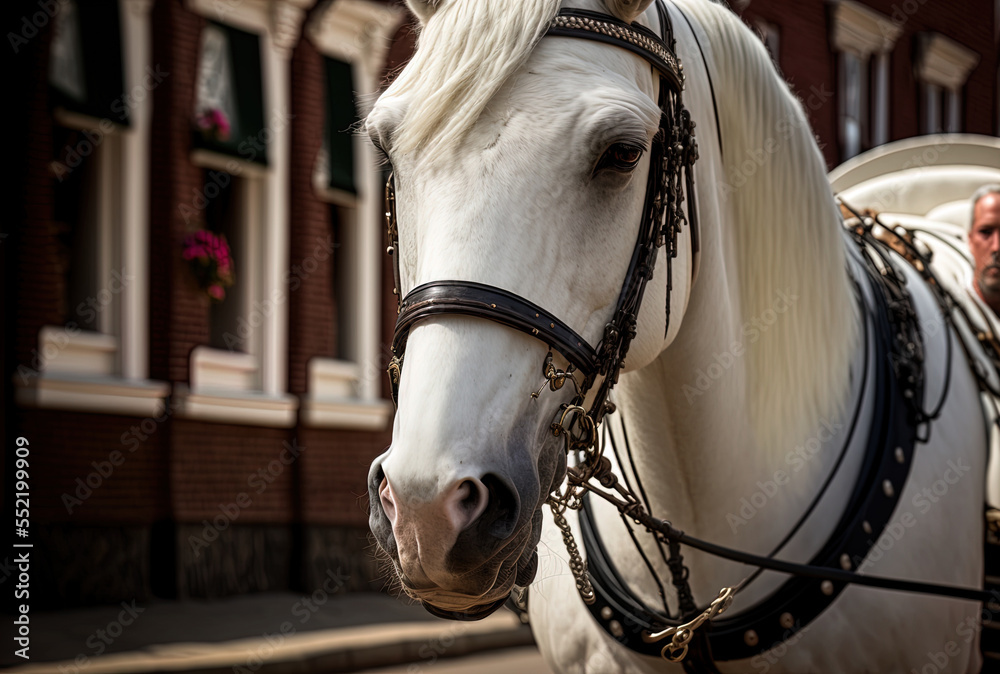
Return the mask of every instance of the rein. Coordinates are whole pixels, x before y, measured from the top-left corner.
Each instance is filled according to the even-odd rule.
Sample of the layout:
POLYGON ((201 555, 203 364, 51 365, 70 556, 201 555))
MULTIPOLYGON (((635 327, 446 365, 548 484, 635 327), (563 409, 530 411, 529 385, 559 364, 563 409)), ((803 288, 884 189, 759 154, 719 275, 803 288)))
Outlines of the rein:
MULTIPOLYGON (((486 319, 537 338, 549 347, 542 365, 543 384, 532 396, 537 397, 545 387, 558 392, 569 380, 576 392, 570 403, 561 404, 550 430, 565 441, 569 462, 565 489, 553 491, 547 501, 566 544, 577 589, 585 603, 593 607, 598 596, 564 513, 582 509, 587 496, 612 503, 622 516, 652 533, 660 546, 680 599, 681 621, 642 632, 642 641, 653 645, 665 659, 690 666, 689 649, 700 663, 713 661, 704 629, 729 608, 735 596, 764 569, 822 581, 823 594, 832 596, 848 584, 987 602, 994 597, 982 590, 856 574, 850 559, 839 568, 815 564, 798 564, 773 558, 804 523, 829 484, 831 477, 788 537, 766 558, 690 537, 666 520, 654 517, 628 484, 621 484, 604 452, 598 431, 605 416, 616 410, 609 398, 636 332, 638 314, 648 280, 652 280, 659 249, 666 246, 667 275, 666 324, 669 329, 672 267, 682 226, 688 225, 695 255, 698 247, 698 220, 693 172, 698 153, 693 120, 681 101, 686 77, 676 55, 672 26, 662 0, 656 2, 662 37, 641 26, 628 24, 608 15, 571 8, 561 9, 544 34, 598 41, 631 51, 646 60, 659 76, 660 127, 651 144, 644 207, 638 235, 613 314, 596 346, 590 344, 555 315, 508 290, 469 281, 441 280, 423 284, 402 297, 395 187, 391 172, 385 189, 388 254, 393 258, 394 292, 398 298, 398 314, 388 372, 395 404, 410 330, 421 321, 438 315, 457 314, 486 319), (684 545, 758 569, 735 586, 724 588, 705 610, 696 609, 679 547, 684 545), (552 360, 557 352, 570 364, 563 371, 552 360)), ((887 253, 875 241, 868 223, 851 230, 857 242, 870 250, 869 274, 882 293, 894 331, 893 355, 904 354, 894 362, 892 376, 908 400, 906 417, 929 431, 929 423, 942 408, 926 414, 916 406, 922 390, 922 349, 911 301, 887 253), (882 279, 872 269, 870 253, 881 257, 882 279)), ((912 451, 902 461, 896 448, 898 467, 880 468, 905 479, 912 451)), ((618 639, 612 619, 602 622, 603 608, 598 621, 618 639)), ((952 314, 944 310, 950 328, 952 314)))

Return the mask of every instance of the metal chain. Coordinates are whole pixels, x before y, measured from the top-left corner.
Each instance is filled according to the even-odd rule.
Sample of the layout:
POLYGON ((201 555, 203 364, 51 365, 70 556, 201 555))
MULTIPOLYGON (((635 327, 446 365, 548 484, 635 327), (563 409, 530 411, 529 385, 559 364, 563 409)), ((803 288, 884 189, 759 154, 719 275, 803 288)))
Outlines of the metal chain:
POLYGON ((569 556, 569 566, 575 580, 576 587, 584 602, 589 605, 594 603, 596 596, 590 581, 586 563, 582 558, 572 533, 572 529, 563 514, 567 506, 559 500, 550 496, 547 502, 552 512, 554 521, 561 531, 569 556))

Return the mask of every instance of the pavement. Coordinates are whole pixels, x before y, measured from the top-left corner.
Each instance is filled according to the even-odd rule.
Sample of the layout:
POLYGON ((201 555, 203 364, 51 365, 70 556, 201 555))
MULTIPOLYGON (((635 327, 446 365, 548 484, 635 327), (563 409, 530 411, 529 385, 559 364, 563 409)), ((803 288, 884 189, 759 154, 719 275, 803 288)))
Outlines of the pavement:
POLYGON ((10 672, 66 674, 133 674, 161 672, 296 674, 354 672, 391 667, 413 674, 438 663, 434 672, 447 672, 445 665, 460 667, 453 671, 473 671, 454 658, 504 650, 494 656, 528 664, 514 669, 522 674, 547 671, 533 647, 531 631, 515 614, 504 608, 480 622, 464 623, 436 619, 418 605, 378 593, 347 593, 321 597, 286 593, 262 593, 212 601, 166 601, 30 613, 30 663, 13 655, 14 647, 6 646, 0 654, 0 667, 13 667, 10 672))

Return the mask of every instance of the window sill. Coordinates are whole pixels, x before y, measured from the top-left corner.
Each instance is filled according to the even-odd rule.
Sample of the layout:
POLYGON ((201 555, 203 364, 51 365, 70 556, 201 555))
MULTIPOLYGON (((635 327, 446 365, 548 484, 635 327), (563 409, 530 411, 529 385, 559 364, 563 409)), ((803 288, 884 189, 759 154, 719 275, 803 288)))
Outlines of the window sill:
POLYGON ((375 399, 364 399, 359 396, 360 367, 357 363, 328 358, 316 358, 310 359, 308 367, 308 389, 310 393, 302 399, 301 418, 303 425, 314 427, 337 428, 376 431, 384 430, 392 414, 392 405, 388 401, 375 399))
POLYGON ((257 382, 259 368, 257 360, 254 356, 240 352, 231 352, 204 346, 198 346, 192 350, 190 360, 190 375, 191 389, 199 393, 205 390, 252 392, 258 389, 257 382))
POLYGON ((44 326, 39 332, 39 353, 41 357, 40 370, 48 375, 78 377, 115 378, 119 343, 116 337, 102 333, 82 330, 74 327, 44 326))
POLYGON ((319 428, 331 428, 376 431, 385 430, 393 412, 392 404, 387 400, 365 401, 354 398, 318 398, 311 395, 302 399, 301 420, 304 426, 319 428))
POLYGON ((192 150, 190 158, 192 163, 203 168, 225 172, 235 175, 242 175, 250 177, 259 177, 268 175, 268 169, 266 165, 250 161, 244 158, 213 151, 207 149, 200 148, 192 150))
POLYGON ((166 409, 165 400, 170 388, 166 382, 143 380, 128 380, 119 378, 40 373, 24 381, 21 374, 15 376, 16 402, 24 407, 65 410, 142 417, 160 417, 166 409))
POLYGON ((263 393, 220 389, 201 389, 196 392, 181 383, 175 386, 172 402, 175 407, 175 416, 187 419, 229 424, 259 426, 278 428, 288 428, 295 426, 298 401, 296 397, 287 394, 271 395, 263 393))

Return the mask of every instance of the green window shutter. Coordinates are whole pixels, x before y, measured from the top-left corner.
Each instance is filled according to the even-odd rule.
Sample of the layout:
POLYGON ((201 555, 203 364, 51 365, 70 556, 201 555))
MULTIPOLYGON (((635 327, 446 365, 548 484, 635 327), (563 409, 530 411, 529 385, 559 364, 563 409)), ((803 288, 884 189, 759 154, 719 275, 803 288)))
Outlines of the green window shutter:
POLYGON ((326 127, 325 131, 328 153, 329 175, 329 187, 357 195, 357 187, 354 172, 354 129, 359 117, 351 64, 331 58, 325 58, 326 86, 326 127))

